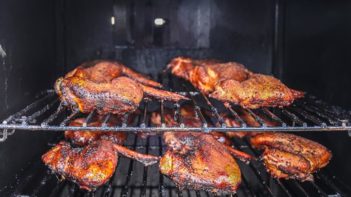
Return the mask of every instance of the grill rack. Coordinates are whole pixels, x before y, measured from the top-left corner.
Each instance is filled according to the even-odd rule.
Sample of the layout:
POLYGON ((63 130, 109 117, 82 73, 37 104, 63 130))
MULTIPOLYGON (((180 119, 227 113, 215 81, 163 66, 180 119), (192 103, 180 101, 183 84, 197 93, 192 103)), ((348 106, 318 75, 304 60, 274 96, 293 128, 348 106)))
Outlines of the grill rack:
POLYGON ((77 130, 87 130, 137 132, 139 131, 148 132, 179 131, 209 132, 214 131, 220 132, 235 131, 248 131, 246 132, 265 131, 296 132, 301 131, 351 131, 350 119, 351 113, 337 107, 330 106, 313 96, 308 95, 303 99, 297 101, 288 107, 282 108, 266 108, 253 110, 240 108, 232 105, 225 105, 208 98, 201 93, 192 91, 180 92, 180 94, 186 95, 191 99, 190 104, 194 106, 196 114, 202 122, 201 127, 187 127, 182 123, 182 119, 179 115, 179 109, 185 103, 175 103, 171 104, 166 101, 155 102, 148 99, 144 100, 140 107, 140 113, 134 117, 139 120, 140 124, 133 126, 128 124, 127 121, 129 114, 126 114, 121 124, 113 126, 107 126, 107 123, 112 115, 108 114, 104 117, 104 121, 101 127, 91 126, 87 125, 97 113, 94 111, 88 114, 83 114, 77 111, 70 111, 62 105, 53 90, 48 90, 41 93, 34 102, 2 121, 0 127, 3 131, 1 141, 6 140, 7 136, 13 134, 15 130, 43 130, 54 131, 77 130), (174 110, 174 118, 178 121, 178 126, 167 126, 164 121, 164 110, 166 107, 174 110), (162 123, 161 126, 149 126, 147 117, 150 111, 160 111, 162 123), (237 127, 229 127, 224 123, 222 118, 218 113, 224 110, 231 114, 234 119, 241 124, 237 127), (260 125, 256 127, 249 126, 239 115, 238 110, 243 110, 250 114, 260 125), (86 122, 81 126, 68 126, 69 122, 79 116, 86 117, 86 122), (271 121, 275 122, 279 126, 267 126, 265 122, 260 118, 263 116, 267 117, 271 121), (203 114, 203 109, 209 111, 211 115, 203 114))
MULTIPOLYGON (((248 165, 238 160, 238 163, 242 172, 242 182, 236 194, 214 194, 203 191, 183 190, 179 190, 168 177, 164 176, 159 173, 158 165, 154 165, 146 167, 135 161, 121 156, 115 173, 110 181, 93 192, 87 192, 79 189, 78 186, 68 181, 58 179, 40 162, 40 154, 29 167, 20 174, 14 184, 0 190, 0 196, 87 196, 102 196, 106 197, 115 196, 133 196, 186 197, 239 196, 307 196, 329 196, 337 197, 346 196, 351 193, 351 188, 329 173, 328 169, 322 169, 319 173, 314 174, 315 182, 301 182, 294 180, 282 180, 271 178, 260 161, 253 161, 248 165)), ((139 152, 156 155, 162 155, 166 149, 160 136, 149 136, 146 138, 141 138, 134 134, 129 134, 127 141, 124 146, 139 152)), ((253 155, 258 156, 259 152, 255 151, 250 145, 246 139, 242 140, 234 139, 233 143, 236 148, 253 155)), ((57 139, 52 142, 57 142, 57 139)))

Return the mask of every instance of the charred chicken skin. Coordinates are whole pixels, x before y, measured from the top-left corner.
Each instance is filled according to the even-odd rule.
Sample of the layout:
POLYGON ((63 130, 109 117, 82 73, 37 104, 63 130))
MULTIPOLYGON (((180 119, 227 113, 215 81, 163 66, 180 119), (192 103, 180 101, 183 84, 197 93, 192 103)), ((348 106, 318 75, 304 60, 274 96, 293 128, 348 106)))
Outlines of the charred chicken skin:
POLYGON ((161 173, 171 178, 179 188, 188 188, 198 190, 205 190, 213 192, 235 192, 241 182, 241 173, 238 165, 227 149, 223 147, 224 145, 214 139, 211 135, 191 132, 180 132, 176 133, 172 132, 166 132, 164 135, 164 140, 168 147, 168 149, 161 159, 160 162, 160 169, 161 173))
POLYGON ((106 113, 119 114, 135 111, 145 94, 160 99, 175 101, 187 98, 178 94, 155 88, 156 87, 162 87, 159 83, 153 81, 117 62, 102 60, 97 61, 88 62, 70 72, 64 77, 58 79, 55 84, 55 90, 65 105, 69 106, 74 109, 77 109, 84 113, 88 113, 96 109, 99 114, 108 114, 106 113))
POLYGON ((82 189, 91 190, 106 183, 114 173, 118 160, 118 156, 117 152, 127 157, 129 157, 143 163, 145 165, 150 165, 158 162, 159 157, 147 155, 132 151, 109 140, 102 139, 100 140, 94 141, 84 147, 74 148, 67 142, 62 141, 42 156, 43 161, 50 169, 64 178, 72 181, 78 184, 82 189))
POLYGON ((118 156, 113 149, 113 143, 106 140, 100 141, 95 141, 91 143, 85 147, 81 148, 72 148, 70 144, 67 142, 62 141, 42 156, 43 162, 53 171, 59 174, 64 178, 72 181, 76 183, 83 189, 90 190, 95 188, 106 183, 110 179, 114 172, 117 165, 118 160, 118 156))
MULTIPOLYGON (((163 136, 165 142, 168 148, 166 153, 162 157, 160 161, 160 172, 169 177, 181 188, 187 188, 199 190, 205 190, 213 192, 235 192, 241 181, 241 175, 240 170, 233 156, 245 162, 251 161, 252 157, 247 154, 234 149, 230 145, 230 141, 221 132, 213 132, 209 134, 190 132, 166 132, 163 136)), ((183 119, 183 123, 187 126, 201 126, 201 121, 195 115, 193 107, 185 106, 180 109, 180 113, 183 119)), ((177 124, 174 120, 171 111, 165 111, 165 123, 169 126, 173 126, 177 124)), ((160 113, 152 113, 151 122, 156 125, 161 125, 160 113)))
POLYGON ((221 101, 235 103, 245 108, 276 107, 281 107, 290 105, 294 100, 303 97, 304 93, 289 88, 277 79, 271 76, 253 73, 248 70, 241 64, 234 62, 222 63, 214 61, 202 60, 193 60, 189 58, 178 57, 173 59, 169 64, 168 67, 174 75, 185 79, 189 81, 202 92, 221 101))
POLYGON ((257 149, 263 149, 262 159, 269 173, 275 178, 296 179, 303 181, 309 181, 313 180, 312 172, 313 173, 326 166, 329 162, 332 156, 331 152, 327 148, 320 144, 302 137, 291 134, 277 133, 263 133, 255 136, 250 139, 250 143, 257 149))

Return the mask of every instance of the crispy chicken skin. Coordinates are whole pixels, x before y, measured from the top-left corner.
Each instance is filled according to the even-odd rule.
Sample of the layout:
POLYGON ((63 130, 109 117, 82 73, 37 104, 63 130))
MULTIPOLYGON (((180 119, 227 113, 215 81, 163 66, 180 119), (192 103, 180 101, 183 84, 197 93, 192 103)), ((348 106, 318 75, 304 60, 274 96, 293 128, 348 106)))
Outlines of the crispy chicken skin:
MULTIPOLYGON (((66 130, 64 134, 66 139, 77 145, 82 146, 86 145, 94 141, 101 139, 107 139, 111 141, 116 144, 123 144, 127 137, 127 134, 123 132, 114 132, 94 131, 76 131, 66 130)), ((82 126, 85 120, 84 118, 79 118, 74 120, 68 125, 71 126, 82 126)), ((97 120, 94 121, 88 124, 88 126, 94 126, 98 127, 101 126, 101 121, 97 120)), ((115 121, 111 122, 109 122, 108 125, 111 126, 115 125, 115 121)))
POLYGON ((259 74, 253 74, 246 80, 241 82, 234 80, 226 80, 222 81, 216 86, 214 91, 209 96, 225 102, 232 102, 240 105, 245 108, 249 108, 254 109, 262 107, 276 107, 289 106, 295 99, 303 97, 304 93, 294 90, 290 89, 286 86, 279 80, 271 76, 259 74))
POLYGON ((171 69, 172 74, 185 79, 189 81, 202 92, 221 101, 235 103, 245 108, 276 107, 281 107, 290 105, 294 100, 303 97, 304 93, 289 88, 277 79, 271 76, 253 73, 248 70, 241 64, 234 62, 220 63, 220 62, 204 60, 193 60, 189 58, 178 57, 174 59, 168 64, 168 68, 171 69))
POLYGON ((50 169, 64 178, 72 181, 78 184, 82 189, 91 190, 106 183, 114 173, 118 160, 118 156, 117 152, 125 156, 136 160, 146 165, 151 165, 157 163, 159 159, 158 157, 150 155, 145 155, 128 149, 109 140, 103 139, 95 141, 83 147, 74 148, 67 142, 62 141, 42 156, 42 160, 50 169))
POLYGON ((168 149, 161 159, 160 162, 160 169, 161 173, 171 178, 179 188, 188 188, 198 190, 204 190, 214 192, 235 192, 241 182, 241 173, 238 165, 232 156, 230 152, 225 149, 221 143, 214 139, 211 135, 198 133, 188 132, 175 133, 171 132, 166 132, 164 135, 164 140, 168 147, 168 149))
POLYGON ((332 155, 330 151, 322 145, 316 142, 292 134, 278 133, 263 133, 255 136, 250 139, 250 142, 255 148, 264 150, 262 157, 268 171, 274 176, 272 177, 290 179, 298 179, 302 181, 313 180, 312 174, 321 168, 325 167, 331 159, 332 155))
POLYGON ((155 87, 162 87, 159 83, 152 81, 119 63, 105 60, 100 60, 98 61, 88 62, 70 72, 64 77, 58 79, 55 84, 55 90, 65 105, 69 106, 74 109, 77 109, 84 113, 88 113, 96 109, 99 114, 108 114, 106 113, 119 114, 135 111, 145 94, 161 99, 176 101, 188 98, 178 94, 154 88, 155 87))
MULTIPOLYGON (((163 138, 168 148, 166 153, 162 157, 160 161, 160 169, 162 173, 168 176, 181 188, 187 188, 199 190, 205 190, 213 192, 235 192, 241 180, 240 170, 233 156, 245 162, 249 162, 252 158, 252 156, 232 148, 230 140, 222 133, 218 132, 212 132, 208 134, 192 132, 167 132, 163 134, 163 138)), ((196 116, 193 107, 187 105, 180 108, 180 112, 183 122, 186 126, 192 126, 197 127, 201 126, 201 121, 196 116)), ((174 119, 172 111, 165 109, 165 124, 169 126, 174 126, 178 124, 174 119)), ((157 125, 161 125, 161 118, 159 113, 153 113, 151 119, 152 124, 157 125)))
POLYGON ((117 154, 113 149, 113 143, 106 140, 100 141, 95 141, 91 143, 85 147, 81 148, 72 148, 68 142, 61 142, 46 153, 42 157, 43 162, 53 171, 59 174, 64 178, 72 181, 76 183, 83 189, 90 190, 95 188, 106 183, 110 179, 114 172, 117 164, 118 158, 117 154))

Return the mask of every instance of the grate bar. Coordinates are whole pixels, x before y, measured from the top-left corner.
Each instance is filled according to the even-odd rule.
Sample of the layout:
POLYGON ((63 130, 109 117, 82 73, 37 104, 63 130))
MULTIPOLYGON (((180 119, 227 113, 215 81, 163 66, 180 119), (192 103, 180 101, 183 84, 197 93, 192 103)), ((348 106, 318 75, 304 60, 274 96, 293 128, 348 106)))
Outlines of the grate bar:
POLYGON ((197 103, 196 99, 195 99, 193 94, 190 92, 187 94, 190 95, 192 101, 195 109, 195 111, 197 115, 200 119, 202 123, 202 127, 205 128, 209 127, 208 126, 208 124, 204 116, 201 111, 201 109, 197 103))
POLYGON ((16 118, 23 115, 28 112, 34 108, 39 106, 39 104, 51 97, 54 95, 52 94, 48 94, 30 104, 18 112, 12 115, 11 115, 1 123, 3 124, 7 124, 14 120, 16 118))
POLYGON ((261 127, 266 127, 266 124, 264 120, 253 112, 251 109, 244 109, 261 125, 261 127))
POLYGON ((108 113, 104 118, 102 122, 102 127, 107 127, 107 124, 111 118, 112 114, 110 113, 108 113))
MULTIPOLYGON (((208 106, 209 106, 212 113, 213 114, 216 116, 217 122, 220 126, 221 124, 221 127, 226 127, 226 125, 222 117, 219 115, 218 110, 210 101, 207 96, 205 96, 202 92, 200 93, 205 100, 208 106)), ((216 123, 215 125, 217 125, 216 123)))
MULTIPOLYGON (((66 123, 68 123, 80 113, 79 111, 73 111, 70 115, 65 118, 60 124, 61 128, 62 127, 66 125, 68 124, 66 123)), ((84 127, 83 125, 82 127, 84 127)))
POLYGON ((295 107, 290 107, 289 106, 290 110, 294 111, 298 114, 302 116, 304 119, 309 120, 309 121, 315 123, 313 124, 319 125, 325 127, 326 125, 327 124, 315 116, 311 114, 310 114, 304 110, 299 107, 295 106, 297 105, 292 105, 295 107))
POLYGON ((27 117, 26 121, 29 123, 36 123, 35 117, 36 118, 40 116, 46 112, 54 106, 58 101, 57 97, 56 99, 55 97, 54 101, 53 101, 46 105, 41 109, 37 111, 31 115, 27 117))
POLYGON ((41 126, 44 126, 42 127, 46 126, 57 118, 58 118, 58 117, 64 110, 63 104, 61 103, 60 103, 56 111, 52 114, 46 119, 41 123, 41 126))
POLYGON ((238 121, 240 123, 241 127, 247 127, 247 124, 246 123, 238 114, 232 107, 229 103, 225 103, 224 105, 231 113, 234 117, 236 121, 238 121))
POLYGON ((293 113, 289 111, 286 109, 282 109, 281 112, 289 118, 293 124, 294 127, 296 123, 301 126, 306 127, 307 127, 307 123, 306 123, 303 121, 297 116, 293 113))
MULTIPOLYGON (((134 164, 134 160, 130 159, 130 162, 128 168, 127 178, 121 193, 121 196, 124 197, 128 196, 129 190, 129 183, 133 173, 134 164)), ((134 141, 133 146, 134 144, 133 150, 137 150, 135 148, 137 141, 137 136, 134 136, 134 141)))
POLYGON ((276 122, 278 122, 282 127, 286 127, 287 125, 286 123, 281 120, 278 116, 272 113, 269 109, 265 108, 262 109, 263 114, 264 114, 269 117, 276 122))
POLYGON ((96 110, 93 110, 93 111, 89 113, 87 117, 83 123, 83 127, 84 125, 86 127, 90 122, 91 124, 91 122, 94 117, 96 113, 96 110))

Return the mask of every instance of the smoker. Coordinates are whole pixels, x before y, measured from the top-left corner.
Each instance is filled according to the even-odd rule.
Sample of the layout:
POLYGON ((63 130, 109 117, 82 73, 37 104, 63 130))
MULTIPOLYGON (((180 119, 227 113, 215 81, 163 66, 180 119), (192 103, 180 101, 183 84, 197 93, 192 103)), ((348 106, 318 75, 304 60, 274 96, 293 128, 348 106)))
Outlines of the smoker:
MULTIPOLYGON (((160 82, 167 88, 190 96, 192 105, 197 109, 205 108, 210 110, 212 115, 203 114, 198 109, 197 114, 202 121, 202 127, 154 127, 150 125, 150 112, 157 111, 163 114, 165 108, 178 109, 179 105, 163 102, 144 100, 139 109, 140 113, 131 124, 126 122, 112 127, 104 126, 98 129, 109 131, 126 131, 130 133, 125 146, 143 153, 162 155, 166 148, 159 136, 151 136, 143 139, 135 135, 135 131, 152 132, 177 131, 182 130, 202 132, 221 131, 270 131, 293 132, 323 144, 332 151, 333 157, 328 166, 315 174, 314 182, 302 182, 294 180, 282 180, 271 178, 259 161, 247 165, 239 163, 243 175, 243 181, 235 196, 347 196, 351 194, 351 160, 347 153, 350 148, 351 92, 350 66, 351 62, 351 3, 347 1, 295 1, 275 0, 253 1, 226 0, 222 1, 205 0, 199 1, 167 0, 111 0, 105 1, 89 0, 21 1, 0 1, 0 110, 1 121, 0 128, 0 196, 216 196, 204 191, 180 190, 166 177, 160 174, 157 165, 145 167, 134 161, 121 157, 115 174, 108 183, 92 192, 81 191, 78 186, 53 175, 41 161, 40 156, 62 138, 62 132, 69 128, 73 130, 94 130, 88 126, 68 128, 68 123, 77 116, 85 116, 88 123, 95 113, 83 114, 63 108, 53 90, 54 81, 85 60, 110 59, 117 60, 160 82), (239 62, 255 72, 274 75, 289 86, 307 92, 306 98, 287 108, 247 110, 261 125, 255 128, 247 127, 233 108, 229 112, 242 123, 240 127, 227 127, 218 116, 221 104, 198 93, 187 83, 163 71, 168 62, 178 56, 197 58, 209 58, 239 62), (259 114, 266 114, 281 126, 267 127, 260 119, 259 114)), ((234 140, 234 145, 239 149, 254 155, 260 155, 244 140, 234 140)))

